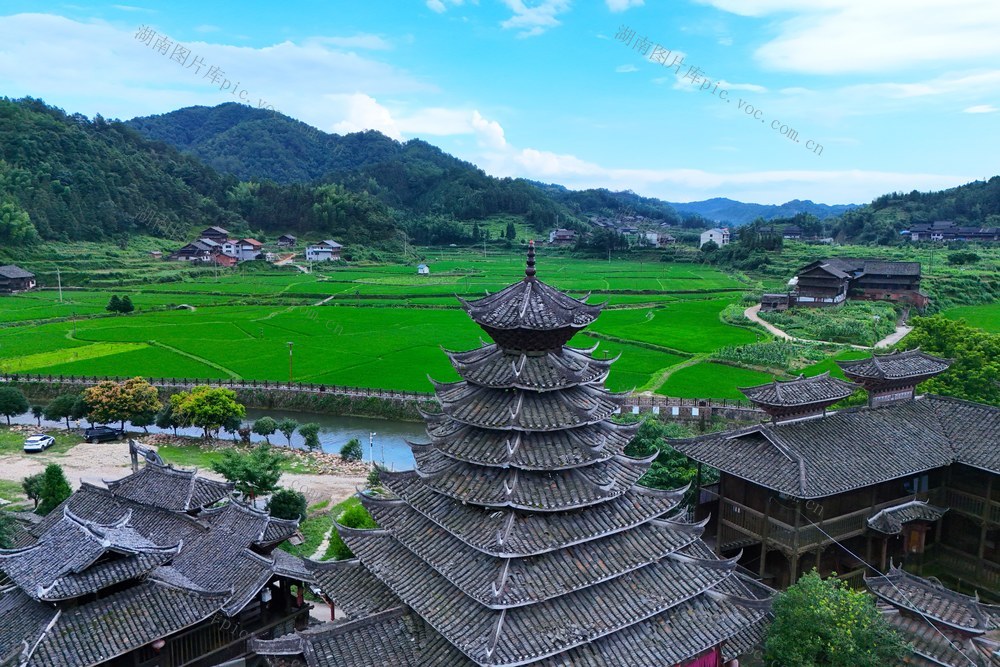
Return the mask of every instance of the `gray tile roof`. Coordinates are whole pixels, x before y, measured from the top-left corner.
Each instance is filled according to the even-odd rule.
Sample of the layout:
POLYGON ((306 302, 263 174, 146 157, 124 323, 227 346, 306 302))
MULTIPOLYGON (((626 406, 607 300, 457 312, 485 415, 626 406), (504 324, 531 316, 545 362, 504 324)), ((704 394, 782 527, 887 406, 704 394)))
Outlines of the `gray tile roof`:
POLYGON ((885 534, 900 534, 904 524, 917 520, 928 521, 937 521, 947 512, 947 508, 936 507, 925 501, 914 500, 881 510, 868 519, 867 523, 870 528, 885 534))
POLYGON ((207 521, 212 527, 224 530, 240 538, 242 544, 268 544, 280 542, 290 537, 296 532, 299 522, 295 520, 288 520, 271 517, 268 512, 256 509, 242 502, 233 500, 221 506, 204 510, 199 517, 207 521))
POLYGON ((774 425, 759 425, 739 430, 671 441, 673 447, 691 458, 746 480, 803 499, 824 497, 957 463, 963 463, 1000 473, 1000 408, 937 396, 928 396, 919 399, 872 408, 847 409, 820 418, 774 425))
POLYGON ((316 583, 334 602, 338 608, 343 610, 349 617, 363 617, 382 612, 400 605, 399 598, 386 586, 373 576, 356 558, 351 560, 319 562, 309 560, 305 561, 306 568, 311 572, 316 583))
POLYGON ((597 360, 590 356, 593 350, 576 350, 568 348, 547 351, 541 356, 504 352, 499 346, 492 344, 467 352, 447 352, 455 369, 468 381, 478 385, 495 388, 518 388, 542 390, 550 390, 604 381, 610 371, 610 365, 617 359, 597 360))
POLYGON ((992 651, 987 647, 979 648, 977 640, 947 630, 939 631, 922 619, 901 614, 898 610, 890 606, 881 606, 883 616, 909 647, 909 653, 906 657, 906 664, 918 667, 990 667, 996 665, 984 654, 992 651))
POLYGON ((924 615, 945 626, 971 634, 982 634, 1000 627, 1000 607, 981 603, 978 599, 949 590, 939 583, 913 575, 897 567, 892 567, 884 576, 865 577, 865 584, 872 593, 895 607, 924 615))
POLYGON ((903 352, 897 351, 884 355, 876 355, 863 359, 836 362, 848 377, 862 379, 895 380, 899 379, 928 377, 947 371, 952 361, 940 358, 924 353, 917 348, 903 352))
POLYGON ((209 506, 229 496, 233 488, 233 483, 221 482, 197 476, 197 470, 181 470, 168 466, 147 462, 139 472, 117 480, 106 481, 108 487, 115 496, 125 498, 141 504, 176 511, 189 511, 209 506))
POLYGON ((802 376, 791 381, 775 381, 766 384, 739 389, 748 399, 760 405, 787 407, 794 407, 820 403, 831 404, 849 396, 858 389, 858 385, 831 377, 827 371, 819 375, 811 377, 802 376))
POLYGON ((27 278, 32 278, 36 275, 15 265, 4 265, 0 267, 0 276, 12 279, 27 278))

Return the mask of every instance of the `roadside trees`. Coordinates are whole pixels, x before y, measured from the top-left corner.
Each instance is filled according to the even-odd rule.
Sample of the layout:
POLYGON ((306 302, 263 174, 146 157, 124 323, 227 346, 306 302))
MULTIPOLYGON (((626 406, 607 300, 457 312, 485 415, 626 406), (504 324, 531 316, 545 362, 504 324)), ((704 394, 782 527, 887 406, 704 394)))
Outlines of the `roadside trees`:
POLYGON ((83 395, 88 406, 90 419, 99 423, 120 422, 122 429, 126 421, 136 419, 148 426, 153 422, 155 415, 162 405, 155 387, 151 386, 144 378, 136 377, 121 382, 105 381, 84 390, 83 395))
POLYGON ((46 419, 53 421, 65 420, 67 430, 71 429, 70 418, 74 416, 74 408, 79 396, 76 394, 62 394, 53 399, 44 409, 44 415, 46 419))
POLYGON ((247 453, 243 453, 230 449, 223 450, 223 458, 212 465, 213 470, 235 485, 236 490, 253 500, 258 495, 271 493, 276 487, 282 473, 281 464, 284 457, 266 444, 262 444, 247 453))
POLYGON ((24 394, 20 389, 13 387, 0 387, 0 415, 6 416, 8 427, 11 423, 9 418, 20 415, 30 410, 30 406, 24 394))
POLYGON ((235 392, 228 389, 203 386, 196 386, 192 390, 175 394, 170 397, 170 403, 175 420, 182 426, 195 426, 203 429, 205 439, 210 438, 212 433, 234 418, 241 419, 246 415, 245 407, 237 401, 235 392))

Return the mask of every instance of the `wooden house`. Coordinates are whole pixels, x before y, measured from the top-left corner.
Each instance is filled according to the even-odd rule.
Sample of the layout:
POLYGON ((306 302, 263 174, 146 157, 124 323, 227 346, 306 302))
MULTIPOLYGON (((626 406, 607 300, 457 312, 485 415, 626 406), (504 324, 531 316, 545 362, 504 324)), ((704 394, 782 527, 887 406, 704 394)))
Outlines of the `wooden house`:
POLYGON ((840 305, 847 300, 848 292, 851 276, 836 265, 826 260, 819 260, 800 269, 796 276, 795 305, 815 307, 840 305))
POLYGON ((297 243, 297 239, 294 235, 288 234, 284 234, 279 236, 276 242, 278 247, 294 247, 297 243))
POLYGON ((799 306, 822 306, 839 305, 848 299, 883 300, 902 302, 923 309, 929 302, 928 297, 920 292, 921 268, 919 262, 894 262, 869 259, 831 258, 812 262, 798 271, 796 277, 795 304, 799 306))
POLYGON ((711 513, 717 551, 723 555, 742 552, 741 563, 778 589, 789 585, 815 566, 823 574, 834 572, 858 586, 870 563, 883 573, 892 558, 917 572, 929 564, 994 596, 1000 593, 1000 408, 939 396, 914 396, 916 383, 948 368, 946 361, 915 351, 855 362, 840 362, 846 373, 870 392, 872 405, 829 412, 828 407, 851 392, 852 384, 822 376, 747 388, 744 394, 772 416, 772 423, 670 442, 679 451, 703 465, 719 469, 719 484, 703 487, 697 517, 711 513))
POLYGON ((425 414, 428 442, 412 444, 417 470, 379 474, 384 492, 362 492, 361 501, 380 527, 370 530, 335 527, 357 558, 313 565, 312 572, 319 586, 349 617, 343 622, 252 644, 255 651, 278 664, 307 664, 311 667, 342 667, 346 665, 545 666, 605 667, 610 665, 717 666, 748 650, 765 628, 769 593, 737 573, 734 561, 716 558, 701 538, 703 524, 687 522, 679 510, 685 490, 659 491, 636 485, 654 457, 638 459, 622 454, 639 425, 620 425, 609 420, 623 400, 602 386, 613 360, 594 359, 592 351, 566 347, 569 340, 597 318, 601 307, 577 301, 538 280, 530 245, 525 278, 492 295, 463 304, 466 312, 495 342, 470 351, 447 353, 462 381, 434 384, 441 411, 425 414))
POLYGON ((0 267, 0 293, 13 293, 31 290, 36 287, 35 274, 25 270, 15 265, 5 265, 0 267))
POLYGON ((0 571, 9 583, 0 593, 0 665, 23 667, 88 667, 98 665, 117 667, 206 667, 249 655, 248 640, 282 634, 307 625, 309 606, 303 599, 306 584, 313 579, 301 560, 274 547, 297 532, 297 522, 281 520, 230 498, 233 486, 164 465, 154 452, 144 452, 146 466, 101 488, 87 483, 38 523, 20 535, 16 548, 0 551, 0 571))
POLYGON ((199 238, 210 239, 221 245, 223 243, 227 241, 230 237, 230 232, 223 228, 216 226, 212 226, 207 228, 200 233, 199 238))

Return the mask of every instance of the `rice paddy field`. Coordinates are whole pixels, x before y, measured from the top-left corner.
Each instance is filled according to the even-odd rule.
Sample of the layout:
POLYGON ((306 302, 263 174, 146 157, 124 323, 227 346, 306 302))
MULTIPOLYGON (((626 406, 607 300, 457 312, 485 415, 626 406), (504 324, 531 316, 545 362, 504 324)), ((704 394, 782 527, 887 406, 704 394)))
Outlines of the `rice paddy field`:
MULTIPOLYGON (((149 259, 142 251, 80 261, 74 273, 64 267, 62 292, 54 288, 51 271, 38 266, 45 290, 0 298, 0 372, 16 373, 278 380, 289 378, 289 342, 292 346, 291 375, 297 381, 401 390, 431 391, 428 375, 441 382, 458 379, 442 349, 463 350, 478 346, 485 335, 463 312, 459 298, 474 299, 499 290, 524 276, 521 251, 478 253, 463 249, 432 249, 419 257, 431 267, 431 276, 417 276, 414 265, 315 266, 309 274, 295 267, 261 267, 251 263, 231 272, 218 272, 149 259), (129 315, 108 314, 104 308, 112 294, 129 296, 137 310, 129 315), (114 270, 116 260, 128 270, 114 270)), ((551 285, 607 306, 598 321, 570 343, 580 347, 599 346, 595 355, 618 357, 608 382, 610 388, 693 398, 740 398, 736 388, 833 367, 831 359, 822 358, 807 369, 721 364, 712 359, 718 348, 767 342, 771 337, 761 329, 727 323, 720 313, 762 286, 748 277, 697 264, 626 260, 583 260, 539 249, 538 276, 551 285)), ((1000 315, 993 306, 955 309, 959 316, 997 326, 1000 315)))

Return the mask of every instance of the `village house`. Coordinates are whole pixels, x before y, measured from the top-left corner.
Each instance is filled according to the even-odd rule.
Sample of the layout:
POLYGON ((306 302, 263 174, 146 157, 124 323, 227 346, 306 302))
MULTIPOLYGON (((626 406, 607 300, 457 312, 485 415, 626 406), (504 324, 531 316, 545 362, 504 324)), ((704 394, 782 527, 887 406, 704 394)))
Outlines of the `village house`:
POLYGON ((719 483, 700 486, 696 518, 710 516, 717 554, 740 555, 740 563, 775 588, 786 588, 815 566, 823 576, 832 573, 860 588, 873 568, 883 574, 897 564, 916 575, 931 571, 1000 600, 1000 408, 939 396, 917 396, 916 385, 948 369, 949 362, 915 350, 839 363, 849 382, 823 375, 743 389, 745 396, 771 416, 771 423, 669 442, 674 448, 700 464, 719 470, 719 483), (828 407, 852 394, 859 386, 867 391, 870 405, 829 412, 828 407))
POLYGON ((652 231, 648 231, 644 233, 644 238, 647 245, 659 248, 665 248, 676 244, 677 242, 676 238, 669 234, 652 231))
POLYGON ((700 248, 710 241, 714 242, 717 246, 721 247, 730 243, 731 237, 730 230, 727 228, 712 228, 701 233, 699 247, 700 248))
POLYGON ((34 274, 15 265, 5 265, 0 267, 0 293, 13 293, 31 290, 36 287, 36 282, 34 274))
POLYGON ((297 243, 297 238, 290 234, 283 234, 279 236, 276 242, 278 247, 294 247, 297 243))
POLYGON ((227 239, 221 246, 221 253, 229 257, 234 258, 238 261, 248 261, 256 259, 261 255, 263 244, 255 239, 250 238, 238 239, 227 239))
POLYGON ((575 243, 577 239, 577 232, 574 230, 559 228, 551 231, 549 235, 549 243, 556 244, 568 244, 575 243))
POLYGON ((417 265, 417 275, 430 275, 430 270, 427 264, 422 263, 417 265))
POLYGON ((306 261, 335 261, 339 260, 343 246, 335 241, 331 240, 325 240, 319 243, 308 245, 306 249, 306 261))
POLYGON ((230 237, 230 232, 223 228, 216 226, 212 226, 207 228, 200 233, 199 238, 204 239, 209 239, 221 245, 227 241, 230 237))
POLYGON ((345 665, 544 666, 606 667, 613 665, 716 667, 750 650, 765 627, 771 592, 739 573, 733 560, 718 559, 701 539, 703 524, 688 522, 680 509, 685 490, 655 490, 636 484, 656 457, 632 458, 622 452, 639 427, 610 421, 623 399, 602 386, 613 360, 595 359, 591 351, 567 347, 568 340, 598 318, 602 306, 583 304, 536 278, 534 246, 529 246, 525 278, 492 295, 461 305, 494 342, 469 351, 447 353, 462 381, 434 384, 440 410, 425 414, 428 442, 411 442, 417 470, 380 473, 381 490, 360 493, 361 502, 379 525, 375 530, 334 526, 356 558, 310 565, 316 584, 348 617, 343 621, 251 644, 254 651, 277 664, 341 667, 345 665))
POLYGON ((188 243, 168 255, 167 259, 173 261, 185 261, 211 263, 216 255, 222 254, 222 245, 209 239, 199 239, 199 240, 188 243))
POLYGON ((207 667, 249 655, 248 642, 257 636, 267 638, 307 627, 310 606, 304 599, 307 585, 314 579, 301 560, 275 547, 297 533, 297 521, 281 520, 232 498, 233 486, 165 465, 156 453, 131 444, 135 460, 145 457, 145 465, 104 488, 86 483, 36 525, 20 532, 14 549, 0 551, 0 569, 6 584, 0 592, 0 665, 22 667, 177 667, 207 667))
POLYGON ((929 298, 920 292, 921 266, 919 262, 895 262, 872 259, 842 258, 829 258, 812 262, 798 271, 795 278, 792 299, 795 306, 838 306, 848 299, 873 300, 884 300, 904 303, 923 310, 929 303, 929 298))
POLYGON ((931 223, 918 223, 913 225, 902 234, 908 235, 911 241, 958 241, 991 242, 1000 241, 1000 227, 960 226, 953 221, 935 221, 931 223))

